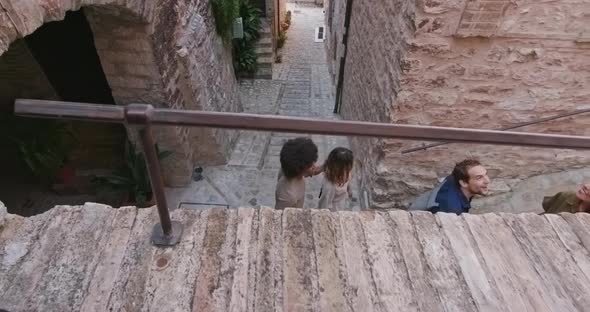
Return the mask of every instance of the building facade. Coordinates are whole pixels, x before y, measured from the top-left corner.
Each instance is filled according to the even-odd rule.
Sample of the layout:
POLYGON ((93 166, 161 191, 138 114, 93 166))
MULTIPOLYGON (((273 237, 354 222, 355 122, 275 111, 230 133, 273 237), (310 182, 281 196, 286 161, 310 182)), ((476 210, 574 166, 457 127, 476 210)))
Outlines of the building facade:
MULTIPOLYGON (((502 129, 541 119, 590 108, 590 1, 565 1, 541 3, 527 0, 508 1, 452 0, 397 1, 373 2, 349 0, 345 1, 326 1, 327 49, 331 73, 337 87, 338 109, 345 119, 410 124, 491 129, 502 129)), ((409 153, 401 152, 431 143, 393 140, 352 139, 361 174, 361 187, 366 191, 371 207, 405 207, 413 196, 431 187, 450 172, 455 163, 465 158, 476 157, 488 167, 494 193, 508 192, 516 185, 528 177, 587 167, 590 163, 588 152, 577 151, 467 144, 451 144, 409 153)), ((515 129, 520 131, 580 135, 589 135, 590 114, 580 114, 515 129)))

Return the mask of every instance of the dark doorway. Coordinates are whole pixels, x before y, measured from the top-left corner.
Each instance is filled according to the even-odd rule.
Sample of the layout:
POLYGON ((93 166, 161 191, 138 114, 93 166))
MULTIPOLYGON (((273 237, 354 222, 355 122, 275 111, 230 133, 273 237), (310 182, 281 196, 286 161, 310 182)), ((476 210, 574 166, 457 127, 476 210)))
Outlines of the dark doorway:
POLYGON ((116 205, 119 200, 108 194, 99 196, 92 181, 93 175, 108 172, 122 162, 126 133, 123 125, 80 122, 58 122, 53 120, 24 118, 13 116, 14 98, 25 98, 106 104, 115 104, 95 47, 93 33, 82 11, 67 13, 64 20, 45 24, 32 34, 11 44, 9 50, 0 56, 0 173, 0 199, 7 207, 9 212, 25 216, 34 215, 48 210, 59 204, 76 205, 89 201, 116 205), (72 146, 61 148, 60 144, 72 138, 69 133, 76 137, 72 146), (39 163, 49 163, 52 170, 39 170, 39 163), (31 165, 31 158, 38 162, 33 162, 36 166, 31 165))
POLYGON ((26 37, 25 40, 31 52, 45 73, 52 86, 62 100, 67 101, 107 104, 115 104, 95 47, 93 33, 83 13, 79 10, 74 12, 68 11, 63 21, 46 23, 32 34, 26 37))
POLYGON ((261 15, 265 16, 266 14, 266 0, 250 0, 251 5, 252 4, 263 12, 263 14, 261 15))

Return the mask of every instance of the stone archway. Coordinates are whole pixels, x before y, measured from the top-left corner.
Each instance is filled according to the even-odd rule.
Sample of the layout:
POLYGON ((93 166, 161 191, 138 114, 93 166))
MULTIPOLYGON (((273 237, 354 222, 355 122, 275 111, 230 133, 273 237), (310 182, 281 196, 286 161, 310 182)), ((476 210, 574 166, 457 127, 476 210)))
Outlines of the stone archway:
MULTIPOLYGON (((1 0, 0 8, 0 56, 6 51, 11 43, 32 33, 44 23, 63 20, 67 11, 76 11, 82 9, 92 29, 96 49, 115 102, 120 105, 132 103, 148 103, 158 107, 241 112, 236 83, 231 65, 231 53, 215 33, 214 26, 207 2, 160 0, 155 1, 139 0, 120 1, 116 0, 78 0, 66 1, 44 0, 1 0)), ((156 128, 156 137, 161 146, 174 152, 173 156, 163 162, 164 177, 168 186, 182 186, 190 181, 193 165, 224 163, 236 135, 236 131, 204 129, 190 129, 178 127, 156 128)))

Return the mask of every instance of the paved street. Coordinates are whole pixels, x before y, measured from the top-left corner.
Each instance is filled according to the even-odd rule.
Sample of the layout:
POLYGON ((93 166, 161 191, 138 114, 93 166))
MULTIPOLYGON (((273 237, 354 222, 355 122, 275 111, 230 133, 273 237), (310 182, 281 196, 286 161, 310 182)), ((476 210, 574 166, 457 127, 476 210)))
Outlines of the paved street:
MULTIPOLYGON (((334 102, 333 96, 334 90, 327 68, 323 43, 314 43, 315 27, 323 25, 324 18, 321 8, 299 7, 289 3, 293 15, 291 27, 287 32, 287 40, 280 52, 282 56, 282 63, 273 65, 273 80, 243 80, 240 85, 240 93, 245 112, 249 113, 334 119, 339 118, 332 113, 334 102)), ((183 203, 183 207, 205 208, 215 206, 237 207, 274 206, 274 194, 278 171, 280 167, 279 158, 280 149, 285 141, 298 135, 291 134, 242 131, 227 165, 204 168, 203 180, 192 183, 189 187, 180 189, 168 189, 169 204, 172 209, 183 203)), ((348 138, 342 137, 310 135, 320 150, 318 163, 322 163, 330 150, 338 146, 348 147, 348 138)), ((318 198, 322 175, 307 179, 306 207, 317 207, 318 198)), ((353 189, 355 200, 349 204, 351 208, 358 209, 357 191, 353 189)))

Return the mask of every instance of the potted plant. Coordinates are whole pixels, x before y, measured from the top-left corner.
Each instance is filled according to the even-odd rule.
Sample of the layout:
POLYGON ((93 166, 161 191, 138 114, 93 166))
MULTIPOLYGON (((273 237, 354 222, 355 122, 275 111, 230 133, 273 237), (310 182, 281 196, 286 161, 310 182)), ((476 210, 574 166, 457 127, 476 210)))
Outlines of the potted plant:
MULTIPOLYGON (((127 198, 127 202, 135 205, 140 208, 152 206, 154 202, 149 176, 145 159, 143 153, 136 151, 134 144, 128 140, 125 147, 124 163, 117 168, 109 175, 95 177, 94 181, 100 187, 109 189, 115 191, 125 191, 127 198)), ((161 151, 156 143, 155 147, 158 157, 161 160, 171 155, 171 151, 161 151)))
POLYGON ((69 168, 67 160, 69 155, 78 144, 78 140, 70 124, 62 122, 50 120, 41 120, 17 117, 12 115, 3 115, 0 115, 0 135, 17 149, 26 166, 33 175, 42 182, 50 185, 57 181, 62 181, 61 173, 66 171, 70 175, 76 175, 72 168, 69 168), (69 170, 65 170, 66 166, 69 170))

